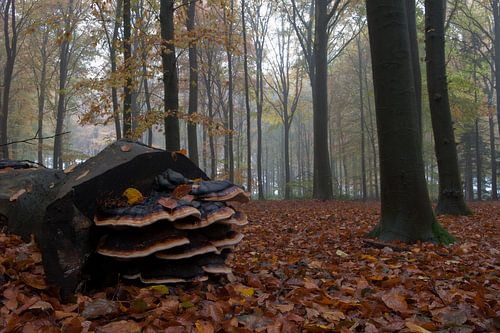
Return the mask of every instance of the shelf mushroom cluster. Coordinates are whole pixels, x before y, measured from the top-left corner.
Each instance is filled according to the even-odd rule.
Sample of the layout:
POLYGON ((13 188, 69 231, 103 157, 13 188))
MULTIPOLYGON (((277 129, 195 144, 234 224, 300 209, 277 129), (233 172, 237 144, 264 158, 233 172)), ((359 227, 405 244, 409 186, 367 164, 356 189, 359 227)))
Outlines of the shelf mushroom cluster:
POLYGON ((103 205, 99 207, 93 221, 103 234, 97 249, 97 253, 121 264, 123 277, 129 279, 138 279, 143 283, 173 283, 206 280, 209 274, 227 274, 232 271, 226 266, 225 261, 232 248, 242 240, 243 235, 236 230, 248 222, 244 213, 235 209, 239 204, 248 202, 250 195, 241 188, 228 181, 189 180, 174 170, 169 169, 156 177, 152 193, 149 197, 137 200, 131 204, 121 204, 103 205))

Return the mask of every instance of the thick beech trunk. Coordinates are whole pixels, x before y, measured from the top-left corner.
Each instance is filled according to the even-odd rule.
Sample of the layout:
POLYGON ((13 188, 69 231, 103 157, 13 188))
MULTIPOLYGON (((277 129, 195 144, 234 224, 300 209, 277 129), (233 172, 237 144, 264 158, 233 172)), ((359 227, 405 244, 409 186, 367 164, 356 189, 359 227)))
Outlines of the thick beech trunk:
POLYGON ((436 211, 439 214, 464 215, 470 214, 470 210, 466 206, 463 194, 458 164, 457 151, 449 103, 446 73, 444 27, 444 1, 438 0, 425 0, 426 26, 425 31, 427 75, 427 83, 431 115, 439 177, 439 193, 436 211))
POLYGON ((425 180, 424 169, 417 119, 417 112, 406 10, 404 2, 397 0, 367 0, 367 13, 373 69, 381 174, 381 220, 371 234, 385 241, 398 240, 407 242, 426 241, 451 242, 452 238, 445 230, 441 228, 434 217, 425 180))

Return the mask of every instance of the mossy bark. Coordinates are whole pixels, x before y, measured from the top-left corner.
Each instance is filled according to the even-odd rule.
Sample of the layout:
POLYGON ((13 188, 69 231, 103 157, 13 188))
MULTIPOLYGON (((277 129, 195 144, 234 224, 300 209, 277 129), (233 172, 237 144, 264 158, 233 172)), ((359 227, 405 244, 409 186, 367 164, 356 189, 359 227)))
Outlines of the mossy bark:
POLYGON ((418 241, 438 241, 445 238, 434 234, 437 222, 433 213, 426 183, 420 138, 419 120, 416 103, 411 51, 405 2, 397 0, 367 0, 367 12, 373 68, 373 72, 379 145, 381 184, 381 220, 371 235, 386 241, 398 240, 410 243, 418 241))

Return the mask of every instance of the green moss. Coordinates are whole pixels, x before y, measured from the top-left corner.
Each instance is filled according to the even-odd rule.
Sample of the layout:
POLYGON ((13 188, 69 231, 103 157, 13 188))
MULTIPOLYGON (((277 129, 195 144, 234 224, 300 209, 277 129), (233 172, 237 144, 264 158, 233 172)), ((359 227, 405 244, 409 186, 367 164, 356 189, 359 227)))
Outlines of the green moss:
POLYGON ((447 230, 442 227, 436 219, 435 218, 432 224, 432 231, 435 241, 440 244, 448 245, 456 241, 455 237, 450 234, 447 230))
POLYGON ((379 222, 372 231, 368 232, 365 237, 370 238, 376 238, 380 236, 381 230, 380 222, 379 222))

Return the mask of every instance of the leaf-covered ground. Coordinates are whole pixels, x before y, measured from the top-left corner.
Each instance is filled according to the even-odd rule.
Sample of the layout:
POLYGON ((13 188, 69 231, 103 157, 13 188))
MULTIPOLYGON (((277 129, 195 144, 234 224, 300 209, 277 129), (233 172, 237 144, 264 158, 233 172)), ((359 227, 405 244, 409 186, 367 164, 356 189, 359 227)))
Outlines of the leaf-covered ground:
POLYGON ((499 239, 500 203, 473 204, 474 215, 470 217, 440 217, 440 222, 458 238, 457 244, 448 247, 425 244, 412 245, 394 244, 390 246, 366 241, 362 236, 377 223, 379 215, 378 203, 296 201, 289 202, 254 202, 244 207, 251 223, 242 230, 246 236, 231 259, 234 275, 224 279, 186 286, 155 286, 147 288, 120 283, 115 287, 78 295, 76 304, 63 304, 54 296, 58 294, 44 282, 40 254, 34 245, 24 243, 16 237, 0 234, 0 331, 10 332, 303 332, 496 332, 500 326, 499 239))

